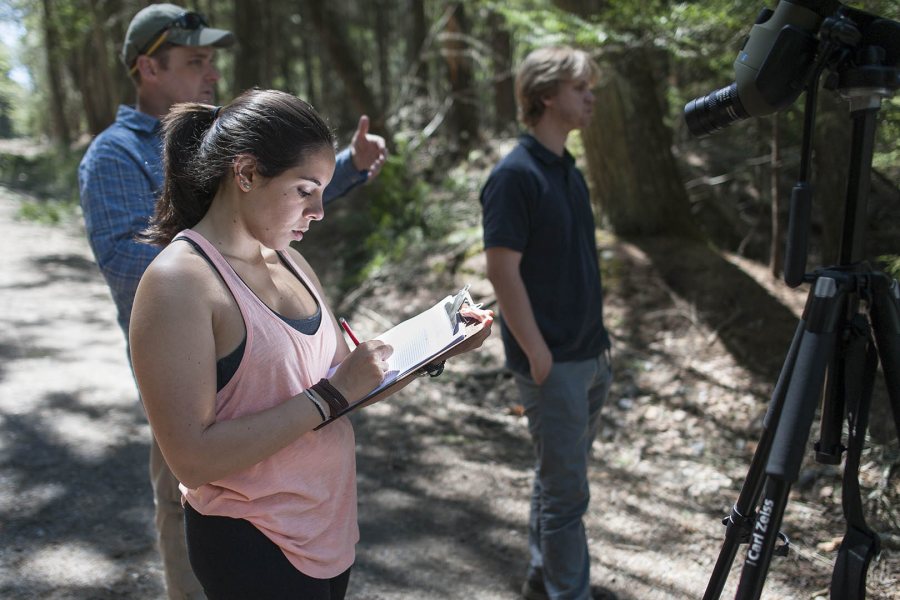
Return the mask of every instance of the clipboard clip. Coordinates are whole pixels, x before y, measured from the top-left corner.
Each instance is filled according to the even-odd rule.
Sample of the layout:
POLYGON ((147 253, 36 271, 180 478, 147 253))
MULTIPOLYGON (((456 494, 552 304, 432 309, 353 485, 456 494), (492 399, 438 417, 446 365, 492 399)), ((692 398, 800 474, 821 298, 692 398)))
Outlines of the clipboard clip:
POLYGON ((454 297, 452 301, 445 303, 445 308, 448 314, 448 317, 452 323, 457 324, 459 320, 459 311, 467 300, 470 305, 473 304, 472 299, 468 291, 471 284, 466 284, 454 297))

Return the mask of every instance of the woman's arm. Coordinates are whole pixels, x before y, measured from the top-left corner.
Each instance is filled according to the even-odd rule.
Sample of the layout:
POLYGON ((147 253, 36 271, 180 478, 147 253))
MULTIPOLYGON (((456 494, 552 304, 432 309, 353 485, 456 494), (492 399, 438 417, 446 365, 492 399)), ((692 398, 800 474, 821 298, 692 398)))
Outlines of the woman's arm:
POLYGON ((213 316, 217 286, 221 285, 202 257, 170 246, 147 270, 137 290, 130 328, 130 342, 134 371, 149 420, 165 458, 178 479, 188 487, 195 487, 247 468, 270 456, 319 424, 322 419, 310 401, 303 395, 296 396, 271 409, 229 421, 215 422, 216 374, 216 356, 213 316))

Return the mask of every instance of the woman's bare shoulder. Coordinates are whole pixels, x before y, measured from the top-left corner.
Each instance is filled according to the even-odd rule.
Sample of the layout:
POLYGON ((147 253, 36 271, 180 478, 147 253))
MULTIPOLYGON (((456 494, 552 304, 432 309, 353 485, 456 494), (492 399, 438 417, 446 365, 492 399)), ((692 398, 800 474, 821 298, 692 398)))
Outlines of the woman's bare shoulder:
POLYGON ((187 243, 173 243, 168 246, 153 260, 142 277, 139 293, 144 289, 158 297, 183 298, 207 297, 218 288, 218 278, 205 258, 187 243))

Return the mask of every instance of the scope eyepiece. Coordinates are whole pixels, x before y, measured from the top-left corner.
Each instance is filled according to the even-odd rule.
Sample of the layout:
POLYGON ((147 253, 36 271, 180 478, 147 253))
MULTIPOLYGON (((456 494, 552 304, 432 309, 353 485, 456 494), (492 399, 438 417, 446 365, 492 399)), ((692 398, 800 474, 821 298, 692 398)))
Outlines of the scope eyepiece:
POLYGON ((728 86, 712 92, 705 96, 694 99, 686 104, 684 110, 684 118, 689 131, 696 136, 704 136, 723 128, 739 120, 749 118, 750 114, 745 109, 738 96, 737 83, 733 83, 728 86))

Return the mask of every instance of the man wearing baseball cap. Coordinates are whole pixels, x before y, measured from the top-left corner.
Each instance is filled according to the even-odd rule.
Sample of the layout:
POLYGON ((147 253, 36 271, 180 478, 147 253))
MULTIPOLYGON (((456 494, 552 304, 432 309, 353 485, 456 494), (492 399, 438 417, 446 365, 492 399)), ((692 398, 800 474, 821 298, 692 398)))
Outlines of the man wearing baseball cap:
POLYGON ((225 47, 233 44, 235 36, 229 31, 211 28, 202 14, 187 11, 173 4, 155 4, 147 7, 136 14, 128 28, 122 50, 122 61, 129 70, 129 74, 134 75, 138 69, 138 60, 139 56, 151 57, 165 43, 184 46, 204 46, 225 47))
MULTIPOLYGON (((109 287, 118 312, 118 322, 127 339, 133 299, 141 275, 160 249, 134 240, 137 233, 146 228, 162 183, 162 150, 159 121, 174 104, 185 102, 215 103, 215 86, 221 75, 214 65, 215 50, 233 45, 236 39, 230 31, 211 28, 203 15, 172 4, 152 4, 138 12, 129 24, 120 56, 136 88, 135 106, 119 105, 115 122, 94 139, 79 165, 79 190, 87 234, 95 257, 109 287)), ((183 512, 178 484, 165 462, 154 438, 151 443, 150 472, 154 493, 158 545, 164 569, 169 599, 205 598, 188 562, 183 525, 183 512)), ((325 192, 325 203, 342 195, 368 179, 377 176, 386 157, 384 138, 368 133, 368 117, 362 116, 349 148, 338 154, 334 177, 325 192)))

